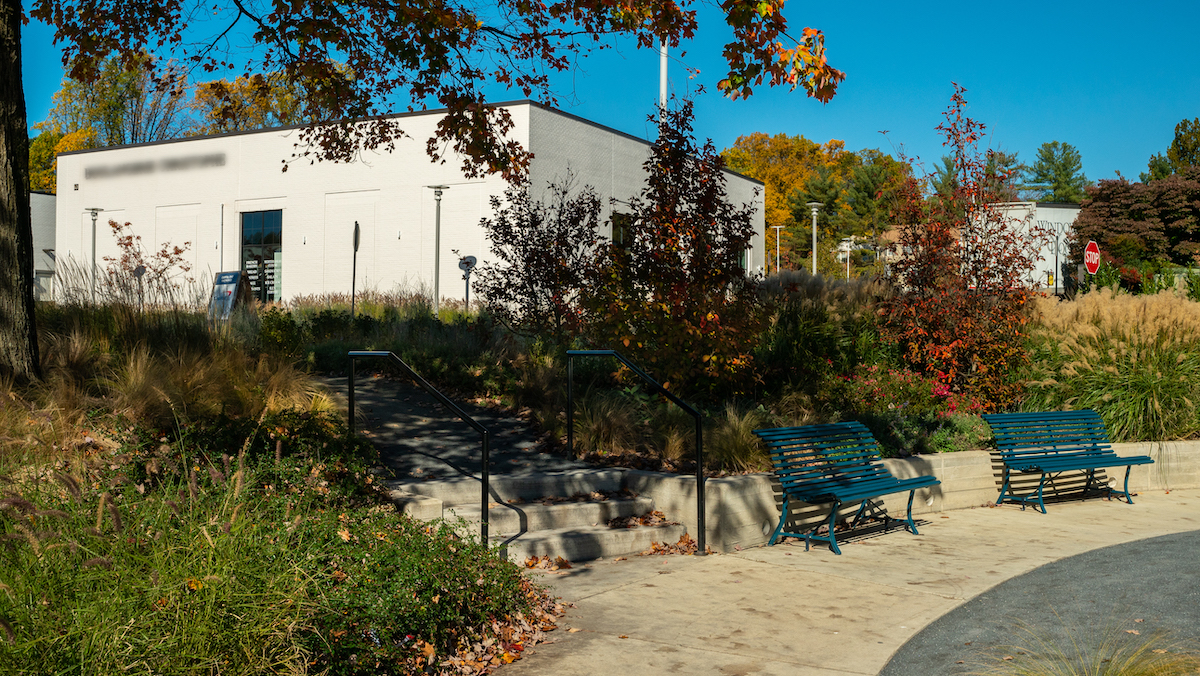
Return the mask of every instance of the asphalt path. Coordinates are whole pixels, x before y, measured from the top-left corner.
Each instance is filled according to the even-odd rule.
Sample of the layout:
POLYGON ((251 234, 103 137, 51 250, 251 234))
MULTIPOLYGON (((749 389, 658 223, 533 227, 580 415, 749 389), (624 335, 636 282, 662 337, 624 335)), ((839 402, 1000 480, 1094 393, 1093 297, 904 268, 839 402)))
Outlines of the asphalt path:
POLYGON ((1144 641, 1158 633, 1165 648, 1172 644, 1200 650, 1200 530, 1156 537, 1098 549, 1051 563, 1003 582, 936 620, 899 648, 879 676, 947 676, 973 673, 1008 656, 1020 659, 1019 652, 1047 643, 1074 654, 1076 644, 1083 651, 1093 650, 1105 643, 1144 641))

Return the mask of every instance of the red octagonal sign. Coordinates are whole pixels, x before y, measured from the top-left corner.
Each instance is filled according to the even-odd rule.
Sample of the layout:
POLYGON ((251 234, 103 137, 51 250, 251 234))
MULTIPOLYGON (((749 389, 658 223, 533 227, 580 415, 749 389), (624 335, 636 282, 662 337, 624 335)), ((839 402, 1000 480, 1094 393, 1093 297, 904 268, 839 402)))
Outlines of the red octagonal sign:
POLYGON ((1101 257, 1099 248, 1096 242, 1093 240, 1088 242, 1084 251, 1084 263, 1089 274, 1096 274, 1100 265, 1101 257))

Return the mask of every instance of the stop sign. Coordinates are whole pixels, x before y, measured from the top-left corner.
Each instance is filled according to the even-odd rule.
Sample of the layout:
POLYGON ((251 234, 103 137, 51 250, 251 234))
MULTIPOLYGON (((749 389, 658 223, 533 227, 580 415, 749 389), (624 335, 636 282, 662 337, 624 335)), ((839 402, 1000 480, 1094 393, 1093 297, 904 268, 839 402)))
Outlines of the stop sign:
POLYGON ((1100 250, 1096 242, 1093 240, 1088 242, 1084 251, 1084 263, 1088 273, 1093 275, 1097 273, 1101 260, 1100 250))

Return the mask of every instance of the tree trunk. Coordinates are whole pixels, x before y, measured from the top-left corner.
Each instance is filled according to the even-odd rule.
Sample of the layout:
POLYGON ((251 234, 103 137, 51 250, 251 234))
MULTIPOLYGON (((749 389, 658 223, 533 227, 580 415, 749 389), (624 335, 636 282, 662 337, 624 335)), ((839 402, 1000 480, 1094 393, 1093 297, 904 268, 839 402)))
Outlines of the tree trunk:
POLYGON ((10 377, 21 383, 35 380, 40 376, 34 312, 33 283, 33 249, 28 184, 28 133, 22 80, 20 36, 21 22, 21 0, 0 0, 0 377, 10 377))

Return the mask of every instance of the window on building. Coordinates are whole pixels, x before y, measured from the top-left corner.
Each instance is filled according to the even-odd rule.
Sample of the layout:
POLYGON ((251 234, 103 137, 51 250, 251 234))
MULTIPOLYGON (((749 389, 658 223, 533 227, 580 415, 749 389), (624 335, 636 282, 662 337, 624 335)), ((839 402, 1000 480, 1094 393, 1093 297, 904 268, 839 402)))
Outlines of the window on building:
POLYGON ((621 250, 626 250, 631 246, 633 235, 633 228, 634 219, 632 215, 618 212, 612 212, 612 242, 615 247, 621 250))
POLYGON ((282 250, 282 210, 247 212, 241 213, 242 253, 241 267, 250 285, 252 296, 263 302, 276 301, 281 300, 282 250))

